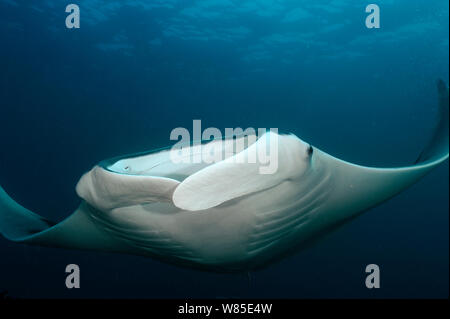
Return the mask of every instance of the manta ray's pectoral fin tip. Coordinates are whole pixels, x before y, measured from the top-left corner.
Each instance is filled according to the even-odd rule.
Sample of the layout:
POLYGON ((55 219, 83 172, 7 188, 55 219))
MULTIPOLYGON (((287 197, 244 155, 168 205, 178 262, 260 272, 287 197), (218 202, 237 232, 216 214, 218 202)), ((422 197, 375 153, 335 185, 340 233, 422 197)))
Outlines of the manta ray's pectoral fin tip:
POLYGON ((422 156, 423 152, 423 150, 416 159, 413 164, 415 165, 419 163, 420 162, 423 155, 422 156))
POLYGON ((0 234, 9 239, 15 241, 21 241, 21 239, 43 231, 54 225, 52 222, 28 210, 17 203, 5 192, 0 185, 0 234))
POLYGON ((83 202, 75 212, 61 222, 55 224, 23 207, 12 199, 0 186, 0 235, 11 241, 28 244, 65 248, 94 250, 109 251, 113 251, 115 247, 120 247, 104 230, 96 226, 90 215, 94 208, 83 202))
POLYGON ((444 80, 440 78, 437 81, 437 83, 438 91, 440 95, 444 95, 446 92, 448 95, 448 87, 444 80))
POLYGON ((449 88, 445 81, 441 79, 437 79, 438 103, 438 117, 436 125, 429 141, 418 157, 414 164, 417 164, 428 161, 442 160, 448 157, 449 149, 449 88))

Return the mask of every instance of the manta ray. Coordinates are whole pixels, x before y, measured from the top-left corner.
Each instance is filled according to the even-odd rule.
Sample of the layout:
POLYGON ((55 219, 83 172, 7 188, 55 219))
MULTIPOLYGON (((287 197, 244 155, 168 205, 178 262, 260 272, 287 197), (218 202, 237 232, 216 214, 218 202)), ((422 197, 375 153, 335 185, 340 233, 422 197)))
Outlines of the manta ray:
MULTIPOLYGON (((224 141, 210 141, 207 145, 220 148, 227 156, 222 160, 210 163, 173 162, 168 149, 119 157, 103 161, 82 176, 76 187, 81 203, 74 213, 61 222, 54 224, 18 204, 0 187, 0 233, 6 238, 15 242, 34 245, 132 254, 146 256, 177 265, 210 271, 229 272, 249 271, 264 267, 309 245, 362 213, 394 196, 417 181, 449 156, 449 105, 448 86, 440 79, 438 85, 439 117, 430 141, 413 165, 393 168, 380 168, 360 166, 336 158, 292 135, 286 135, 270 132, 247 145, 244 149, 236 150, 235 145, 245 137, 229 138, 224 141), (261 174, 258 170, 262 163, 248 161, 250 154, 268 138, 278 140, 278 169, 272 174, 261 174)), ((192 144, 190 151, 198 155, 205 149, 192 144)))

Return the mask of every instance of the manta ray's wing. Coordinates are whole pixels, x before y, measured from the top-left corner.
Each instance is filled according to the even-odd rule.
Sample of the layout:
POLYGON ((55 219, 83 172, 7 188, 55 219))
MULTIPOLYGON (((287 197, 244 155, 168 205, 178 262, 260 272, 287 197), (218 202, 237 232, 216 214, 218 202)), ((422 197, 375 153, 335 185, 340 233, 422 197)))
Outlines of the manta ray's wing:
POLYGON ((53 223, 34 213, 23 207, 17 203, 0 187, 0 232, 9 239, 14 240, 26 237, 32 234, 40 232, 51 227, 53 223))
POLYGON ((5 238, 16 242, 46 246, 94 250, 117 251, 122 245, 93 223, 90 217, 90 209, 93 209, 88 204, 82 203, 78 209, 69 217, 65 220, 55 225, 47 220, 23 207, 10 198, 8 194, 0 187, 0 232, 5 238))
POLYGON ((438 80, 437 85, 439 98, 438 119, 437 124, 431 137, 429 142, 416 161, 416 164, 427 161, 429 162, 445 160, 448 156, 449 152, 449 89, 443 80, 438 80))
POLYGON ((331 198, 327 202, 327 209, 331 210, 337 219, 343 219, 351 217, 358 213, 368 209, 392 197, 417 181, 431 170, 449 157, 449 90, 444 81, 438 80, 439 105, 438 120, 430 141, 414 165, 410 166, 394 168, 377 168, 360 166, 337 159, 324 152, 317 150, 315 154, 325 166, 330 168, 336 186, 333 190, 331 198))

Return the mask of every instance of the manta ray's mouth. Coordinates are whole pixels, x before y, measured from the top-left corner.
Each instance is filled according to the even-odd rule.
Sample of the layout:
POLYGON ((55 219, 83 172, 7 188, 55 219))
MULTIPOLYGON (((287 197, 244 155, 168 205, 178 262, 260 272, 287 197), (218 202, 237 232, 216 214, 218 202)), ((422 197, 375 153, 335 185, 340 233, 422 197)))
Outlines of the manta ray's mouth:
POLYGON ((247 137, 242 138, 212 141, 205 144, 196 145, 187 147, 188 152, 181 151, 184 156, 174 159, 173 152, 178 153, 179 150, 166 149, 119 157, 103 161, 81 177, 76 188, 77 194, 92 206, 102 211, 107 211, 120 207, 137 205, 154 202, 171 202, 174 191, 184 180, 207 167, 217 163, 213 160, 204 161, 203 155, 213 149, 220 152, 223 157, 214 158, 219 162, 248 148, 252 141, 236 146, 240 140, 247 137))
POLYGON ((208 141, 180 148, 168 147, 147 152, 117 157, 100 162, 98 166, 108 171, 119 174, 139 176, 150 176, 171 178, 181 182, 189 176, 208 166, 226 159, 245 150, 256 141, 256 135, 246 135, 241 137, 218 140, 208 141))

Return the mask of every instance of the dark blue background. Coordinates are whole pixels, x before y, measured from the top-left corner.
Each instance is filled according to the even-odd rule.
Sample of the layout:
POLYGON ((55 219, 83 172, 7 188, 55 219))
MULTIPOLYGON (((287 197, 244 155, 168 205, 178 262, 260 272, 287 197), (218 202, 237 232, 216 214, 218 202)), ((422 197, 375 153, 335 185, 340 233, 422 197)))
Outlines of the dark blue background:
MULTIPOLYGON (((77 2, 81 9, 81 29, 65 29, 65 1, 34 1, 0 0, 0 184, 22 205, 57 222, 69 215, 79 204, 74 188, 80 176, 99 161, 114 156, 168 145, 170 131, 179 125, 191 129, 193 119, 201 119, 204 127, 276 127, 294 134, 333 155, 363 165, 390 166, 411 164, 421 151, 432 129, 437 106, 435 82, 438 77, 448 81, 448 1, 378 1, 381 11, 381 28, 369 30, 364 26, 366 1, 281 1, 269 0, 239 1, 214 0, 194 1, 153 1, 154 8, 142 5, 150 1, 120 1, 86 0, 77 2), (304 13, 292 16, 300 8, 304 13)), ((253 275, 249 285, 246 275, 221 275, 182 269, 140 257, 23 246, 0 239, 0 287, 16 297, 290 297, 313 298, 355 297, 449 297, 448 161, 402 194, 363 215, 316 245, 253 275), (65 288, 65 265, 75 263, 81 266, 81 289, 72 292, 65 288), (365 265, 376 262, 381 268, 381 290, 365 289, 365 265)))

